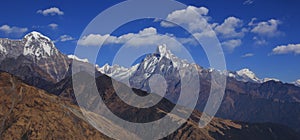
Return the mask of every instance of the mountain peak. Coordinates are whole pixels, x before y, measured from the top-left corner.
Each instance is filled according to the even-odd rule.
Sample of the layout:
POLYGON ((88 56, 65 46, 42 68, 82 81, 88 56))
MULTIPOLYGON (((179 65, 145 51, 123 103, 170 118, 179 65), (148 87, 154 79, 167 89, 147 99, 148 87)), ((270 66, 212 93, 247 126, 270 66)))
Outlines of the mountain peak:
POLYGON ((242 70, 237 71, 238 75, 243 76, 241 75, 245 75, 249 77, 250 78, 255 78, 256 77, 254 71, 253 73, 250 69, 246 68, 244 69, 240 69, 242 70))
POLYGON ((165 57, 172 60, 173 59, 176 57, 168 48, 167 50, 167 45, 165 44, 161 44, 163 45, 159 45, 157 48, 156 53, 160 55, 162 58, 164 56, 165 57))
POLYGON ((23 40, 25 42, 23 55, 27 56, 28 55, 35 56, 38 60, 42 58, 45 58, 51 56, 56 53, 58 52, 58 51, 55 46, 51 40, 51 39, 36 31, 32 31, 34 32, 31 32, 26 35, 25 36, 23 40))
POLYGON ((258 83, 262 82, 261 81, 261 79, 257 78, 259 77, 256 77, 255 73, 250 70, 251 69, 246 68, 238 71, 236 71, 237 74, 240 78, 237 79, 243 81, 247 82, 245 81, 250 81, 258 83))
POLYGON ((165 44, 161 44, 163 45, 159 45, 157 48, 156 53, 160 55, 160 59, 163 57, 167 57, 165 58, 172 60, 170 61, 175 62, 179 61, 179 58, 172 53, 168 48, 167 50, 167 45, 165 44))
POLYGON ((26 37, 23 38, 28 39, 33 39, 33 38, 37 40, 41 38, 48 39, 46 40, 51 41, 51 39, 46 36, 45 37, 42 33, 35 31, 33 31, 31 32, 24 36, 26 37))
POLYGON ((164 45, 159 45, 157 48, 156 53, 163 55, 164 55, 170 50, 167 50, 167 48, 166 44, 162 44, 164 45))

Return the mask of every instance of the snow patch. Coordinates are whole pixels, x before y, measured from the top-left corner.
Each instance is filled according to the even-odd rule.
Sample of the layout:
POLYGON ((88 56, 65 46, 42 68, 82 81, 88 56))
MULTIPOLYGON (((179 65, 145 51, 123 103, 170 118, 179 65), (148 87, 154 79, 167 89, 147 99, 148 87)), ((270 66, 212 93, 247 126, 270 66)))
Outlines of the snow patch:
POLYGON ((265 78, 261 81, 266 82, 271 81, 280 82, 280 80, 275 78, 265 78))
POLYGON ((82 62, 87 63, 89 63, 88 59, 83 59, 76 57, 78 56, 72 55, 68 55, 68 58, 82 62))
POLYGON ((0 53, 3 53, 5 56, 7 53, 7 51, 5 47, 3 47, 0 43, 0 53))

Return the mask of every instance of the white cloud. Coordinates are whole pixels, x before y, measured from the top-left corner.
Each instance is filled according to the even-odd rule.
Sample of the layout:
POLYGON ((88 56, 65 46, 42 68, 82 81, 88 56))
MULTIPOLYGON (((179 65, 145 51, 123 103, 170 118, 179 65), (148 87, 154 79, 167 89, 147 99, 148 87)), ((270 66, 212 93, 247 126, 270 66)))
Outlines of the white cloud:
POLYGON ((224 47, 229 51, 233 51, 234 49, 242 44, 242 41, 239 39, 231 39, 233 40, 229 40, 221 43, 223 47, 224 47))
POLYGON ((247 53, 241 56, 244 58, 249 57, 251 57, 255 55, 252 53, 247 53))
MULTIPOLYGON (((205 7, 200 7, 198 8, 193 6, 189 6, 185 9, 179 10, 177 10, 171 13, 167 16, 165 20, 170 22, 161 21, 161 26, 166 27, 172 27, 177 25, 171 23, 176 23, 183 27, 187 28, 195 38, 200 39, 207 37, 213 37, 216 35, 220 36, 218 37, 223 37, 221 41, 223 42, 223 46, 227 48, 230 48, 231 51, 242 43, 241 39, 244 37, 245 32, 249 31, 245 28, 243 28, 243 21, 235 17, 229 17, 223 21, 225 22, 220 24, 218 23, 210 23, 211 19, 212 19, 208 14, 209 10, 205 7)), ((193 43, 193 39, 182 39, 183 41, 193 43)))
POLYGON ((200 36, 211 36, 215 35, 213 31, 212 33, 211 27, 215 24, 210 24, 206 22, 210 20, 210 17, 208 16, 207 15, 209 11, 206 7, 200 7, 198 8, 193 6, 189 6, 185 9, 179 10, 177 10, 169 14, 166 19, 166 20, 170 22, 161 22, 161 26, 166 27, 171 27, 175 26, 172 22, 176 23, 188 29, 193 33, 197 33, 199 37, 200 36))
POLYGON ((272 37, 280 35, 281 33, 278 29, 278 27, 281 23, 281 21, 273 19, 271 19, 267 21, 260 22, 256 24, 254 22, 255 18, 251 23, 250 25, 254 26, 252 30, 250 31, 253 33, 255 33, 261 36, 272 37))
POLYGON ((24 28, 13 26, 12 27, 8 25, 3 25, 0 27, 0 31, 5 32, 7 34, 12 34, 10 33, 17 34, 22 34, 28 31, 28 28, 24 28))
POLYGON ((78 45, 85 46, 98 46, 103 43, 106 39, 107 38, 111 36, 107 34, 106 35, 94 34, 90 34, 86 36, 85 36, 78 41, 78 45))
POLYGON ((52 23, 48 25, 50 28, 54 30, 55 29, 57 29, 58 25, 59 24, 52 23))
POLYGON ((272 50, 272 54, 287 54, 292 53, 298 55, 296 54, 300 54, 300 44, 287 44, 289 45, 284 45, 278 46, 272 50))
POLYGON ((254 43, 257 45, 264 46, 262 45, 267 45, 268 43, 265 39, 261 38, 255 36, 254 38, 253 36, 254 43))
POLYGON ((256 18, 252 18, 250 22, 249 21, 248 26, 254 26, 256 24, 254 22, 258 19, 256 18))
POLYGON ((247 30, 243 29, 239 29, 242 30, 238 32, 237 29, 244 27, 243 26, 243 21, 235 17, 228 17, 222 24, 215 27, 215 31, 219 34, 220 34, 226 38, 231 38, 238 37, 240 38, 244 36, 244 32, 247 30))
POLYGON ((156 46, 162 44, 171 44, 175 39, 172 35, 168 34, 162 35, 163 34, 158 34, 156 29, 152 27, 150 27, 143 30, 142 30, 138 33, 129 33, 118 37, 109 35, 109 34, 104 35, 96 34, 90 34, 81 38, 78 42, 78 45, 83 46, 98 46, 101 44, 126 44, 126 46, 137 47, 145 46, 150 45, 154 45, 156 46))
POLYGON ((52 15, 50 16, 60 15, 64 15, 64 12, 60 10, 60 9, 56 7, 53 7, 48 9, 42 10, 38 10, 37 13, 40 14, 41 14, 45 16, 52 15))
POLYGON ((243 2, 243 5, 250 5, 254 3, 254 0, 247 0, 243 2))
POLYGON ((69 35, 64 35, 60 36, 60 37, 58 41, 63 42, 74 40, 74 38, 69 35))
MULTIPOLYGON (((166 20, 171 22, 175 22, 181 25, 185 25, 192 30, 196 30, 202 27, 196 26, 198 25, 204 20, 200 18, 206 17, 209 11, 207 8, 203 7, 198 8, 193 6, 189 6, 185 9, 179 10, 177 10, 171 13, 167 16, 166 20), (202 16, 204 17, 201 17, 202 16)), ((166 27, 175 26, 172 24, 167 24, 164 22, 163 22, 160 24, 164 27, 166 27)))

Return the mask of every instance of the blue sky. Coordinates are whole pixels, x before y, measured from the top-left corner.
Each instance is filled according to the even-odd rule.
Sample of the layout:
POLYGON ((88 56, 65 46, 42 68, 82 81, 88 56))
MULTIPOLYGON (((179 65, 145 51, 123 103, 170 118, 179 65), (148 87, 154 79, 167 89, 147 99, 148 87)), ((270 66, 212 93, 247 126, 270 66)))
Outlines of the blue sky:
MULTIPOLYGON (((248 68, 255 72, 258 77, 262 78, 266 77, 277 78, 285 81, 290 82, 300 79, 300 68, 299 64, 300 60, 300 28, 298 27, 300 22, 300 2, 296 0, 233 0, 227 1, 205 0, 201 1, 197 0, 180 0, 182 3, 193 6, 206 19, 217 35, 221 43, 225 53, 227 68, 234 71, 244 68, 248 68)), ((2 2, 0 16, 0 38, 8 38, 19 39, 27 33, 33 31, 38 31, 54 40, 56 45, 59 50, 66 54, 73 54, 76 44, 87 25, 100 13, 104 10, 122 1, 100 0, 76 1, 67 0, 63 1, 56 0, 46 1, 38 1, 34 0, 20 1, 12 0, 2 2)), ((156 37, 163 39, 170 34, 177 39, 187 39, 191 35, 184 30, 178 27, 168 27, 153 19, 144 19, 135 21, 128 23, 117 29, 109 36, 114 37, 118 37, 123 35, 132 33, 138 38, 141 33, 150 33, 156 37)), ((107 62, 111 61, 113 54, 123 45, 120 40, 115 39, 103 47, 100 52, 105 52, 98 59, 99 64, 102 65, 107 62)), ((186 43, 185 45, 194 58, 195 62, 202 66, 209 67, 205 54, 201 48, 194 44, 186 43)), ((180 21, 182 24, 195 22, 195 24, 188 25, 191 29, 195 29, 193 33, 198 33, 200 29, 195 19, 188 19, 187 17, 169 13, 169 19, 180 21)), ((95 34, 95 39, 100 39, 104 34, 95 34)), ((184 10, 188 13, 188 9, 183 9, 179 7, 175 10, 184 10)), ((82 44, 90 45, 83 41, 82 44)))

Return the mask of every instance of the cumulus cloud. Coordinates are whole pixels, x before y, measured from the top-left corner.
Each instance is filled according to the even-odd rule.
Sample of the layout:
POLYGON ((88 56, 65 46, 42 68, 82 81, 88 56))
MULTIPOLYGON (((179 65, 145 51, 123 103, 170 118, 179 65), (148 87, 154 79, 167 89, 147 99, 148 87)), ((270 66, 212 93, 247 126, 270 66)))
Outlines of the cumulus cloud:
POLYGON ((221 45, 227 49, 229 51, 233 51, 234 49, 242 44, 242 41, 239 39, 231 39, 233 40, 229 40, 221 43, 221 45))
POLYGON ((247 57, 251 57, 255 55, 252 53, 247 53, 243 55, 240 57, 246 58, 247 57))
POLYGON ((59 9, 60 8, 54 7, 50 7, 52 8, 42 10, 38 10, 37 13, 40 14, 44 15, 45 16, 52 15, 50 16, 60 15, 64 15, 64 12, 59 9))
POLYGON ((7 34, 12 34, 10 33, 15 34, 22 34, 28 31, 28 28, 24 28, 13 26, 12 27, 8 25, 3 25, 0 27, 0 31, 1 31, 7 34))
MULTIPOLYGON (((166 27, 172 27, 177 25, 171 23, 176 23, 181 26, 186 28, 192 33, 195 38, 200 39, 207 37, 213 37, 217 35, 222 38, 223 46, 232 50, 238 46, 242 43, 241 39, 243 38, 245 34, 248 30, 247 29, 243 27, 243 22, 241 19, 234 17, 229 17, 225 19, 223 23, 219 24, 220 23, 210 23, 211 19, 212 19, 208 14, 209 10, 205 7, 199 7, 189 6, 185 9, 179 10, 177 10, 171 13, 167 16, 165 20, 170 22, 161 21, 161 26, 166 27)), ((189 42, 193 43, 193 39, 181 39, 185 41, 191 41, 189 42)))
POLYGON ((277 46, 277 47, 273 49, 271 54, 276 54, 274 55, 279 54, 290 54, 288 53, 296 54, 296 55, 300 54, 300 44, 287 44, 289 45, 285 45, 277 46))
POLYGON ((281 34, 281 33, 278 29, 278 27, 281 23, 281 21, 273 19, 271 19, 267 21, 260 22, 255 24, 254 21, 256 19, 253 19, 250 25, 254 26, 251 31, 253 33, 260 35, 260 36, 271 37, 277 36, 281 34))
POLYGON ((168 22, 161 22, 161 26, 166 27, 171 27, 176 26, 171 22, 176 23, 188 29, 193 33, 197 33, 199 37, 200 36, 211 36, 215 35, 211 28, 214 24, 210 24, 206 22, 209 21, 211 17, 207 16, 207 15, 209 11, 206 7, 199 7, 189 6, 185 9, 179 10, 177 10, 169 14, 166 18, 167 21, 170 21, 168 22))
POLYGON ((176 39, 171 35, 169 34, 163 34, 165 35, 159 34, 157 33, 157 29, 152 27, 150 27, 143 30, 142 30, 138 33, 129 33, 118 37, 116 36, 112 36, 108 34, 104 35, 96 34, 90 34, 83 37, 78 41, 78 45, 83 46, 98 46, 101 44, 125 44, 128 46, 134 47, 138 47, 150 45, 154 45, 156 46, 162 44, 169 44, 176 39))
POLYGON ((48 25, 50 28, 54 30, 55 29, 57 29, 58 25, 59 24, 52 23, 48 25))
POLYGON ((69 35, 64 35, 60 36, 61 37, 57 40, 61 42, 71 41, 75 39, 69 35))
POLYGON ((222 24, 215 27, 215 31, 219 34, 220 34, 226 38, 231 38, 238 37, 240 38, 244 36, 244 31, 245 33, 246 29, 241 29, 243 26, 243 21, 238 18, 234 17, 228 17, 222 24), (236 31, 239 29, 240 29, 240 31, 236 31))

